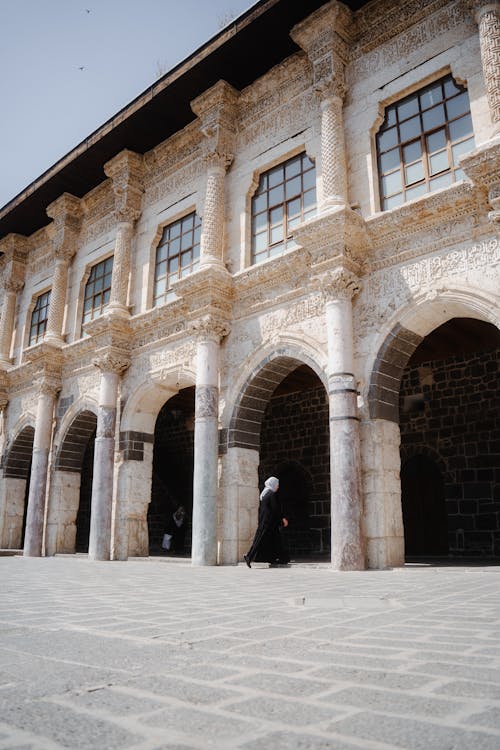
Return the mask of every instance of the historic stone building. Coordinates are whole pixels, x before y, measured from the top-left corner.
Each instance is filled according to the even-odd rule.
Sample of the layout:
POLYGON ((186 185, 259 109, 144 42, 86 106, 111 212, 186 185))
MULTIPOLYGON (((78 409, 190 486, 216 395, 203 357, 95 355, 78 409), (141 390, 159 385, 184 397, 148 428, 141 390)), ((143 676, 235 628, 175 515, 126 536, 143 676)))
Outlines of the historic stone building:
POLYGON ((255 528, 259 488, 268 473, 279 475, 292 555, 330 555, 335 570, 402 565, 407 553, 500 556, 500 430, 498 372, 500 336, 500 3, 465 0, 374 0, 367 2, 261 0, 67 155, 0 211, 2 303, 0 325, 0 407, 1 411, 0 548, 23 549, 26 556, 87 551, 92 560, 123 559, 157 553, 167 517, 182 502, 191 522, 185 548, 195 565, 235 564, 243 557, 255 528))

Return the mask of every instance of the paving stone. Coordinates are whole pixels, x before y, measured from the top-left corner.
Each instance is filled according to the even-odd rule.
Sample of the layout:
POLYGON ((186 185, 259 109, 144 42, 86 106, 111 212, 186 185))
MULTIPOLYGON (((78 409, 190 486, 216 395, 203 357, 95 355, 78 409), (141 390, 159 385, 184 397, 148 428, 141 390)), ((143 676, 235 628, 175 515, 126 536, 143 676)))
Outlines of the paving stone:
POLYGON ((252 730, 254 725, 250 722, 243 719, 218 714, 208 711, 204 712, 191 708, 176 707, 166 709, 148 717, 148 726, 165 728, 172 732, 185 735, 188 742, 190 736, 201 737, 207 745, 216 745, 220 739, 227 739, 238 738, 252 730))
POLYGON ((72 705, 75 710, 81 710, 82 707, 86 709, 96 709, 101 712, 104 711, 116 716, 124 716, 139 715, 163 708, 165 703, 147 696, 142 696, 132 695, 124 691, 106 687, 101 687, 78 693, 67 694, 61 698, 63 703, 68 705, 72 705))
POLYGON ((267 697, 258 697, 225 706, 225 710, 238 713, 248 717, 254 717, 261 720, 274 721, 287 725, 305 725, 312 724, 316 725, 344 712, 316 705, 287 701, 281 698, 267 697))
POLYGON ((385 715, 370 713, 361 713, 350 717, 348 721, 342 720, 330 726, 331 731, 360 737, 367 740, 374 740, 387 743, 408 750, 443 750, 443 748, 453 748, 453 750, 498 750, 498 737, 486 732, 470 730, 464 728, 414 720, 407 718, 398 718, 385 715))
POLYGON ((327 738, 303 734, 297 734, 290 732, 273 732, 261 737, 240 745, 241 750, 355 750, 359 745, 348 744, 327 738))
POLYGON ((34 701, 21 705, 3 706, 2 711, 2 721, 44 738, 52 739, 62 747, 72 750, 93 750, 97 747, 105 746, 107 750, 123 749, 134 745, 140 740, 140 736, 135 735, 111 723, 95 717, 77 713, 65 707, 43 701, 34 701))
POLYGON ((153 677, 146 675, 126 682, 128 686, 162 696, 168 696, 174 698, 179 701, 195 704, 213 704, 235 698, 238 694, 237 690, 232 690, 218 686, 216 687, 193 682, 189 682, 177 676, 157 675, 153 677))
POLYGON ((429 679, 418 675, 411 675, 394 672, 386 672, 378 670, 365 670, 346 667, 339 665, 333 665, 320 669, 316 669, 311 676, 334 680, 337 682, 353 682, 359 684, 372 684, 398 690, 409 690, 420 688, 429 683, 429 679))
POLYGON ((451 715, 464 708, 466 704, 443 700, 432 696, 422 696, 409 693, 405 693, 360 687, 355 687, 329 693, 318 698, 322 702, 327 702, 378 711, 384 711, 411 716, 432 717, 443 717, 451 715))
POLYGON ((304 677, 302 678, 290 677, 282 675, 278 677, 274 674, 262 672, 255 674, 251 674, 226 681, 224 684, 238 685, 243 687, 270 693, 274 693, 292 696, 311 696, 323 692, 328 689, 328 685, 323 682, 311 680, 304 677))
MULTIPOLYGON (((452 663, 430 662, 426 662, 422 664, 417 664, 412 667, 412 671, 419 672, 423 672, 427 674, 464 678, 471 677, 471 667, 459 664, 452 663)), ((497 669, 482 667, 483 666, 473 669, 473 676, 475 680, 495 683, 500 685, 500 668, 497 669)))
POLYGON ((467 723, 470 724, 482 726, 498 730, 500 731, 500 707, 494 707, 483 712, 471 715, 472 716, 467 717, 467 723))
MULTIPOLYGON (((477 682, 472 679, 470 681, 464 680, 456 680, 439 686, 439 692, 444 695, 458 697, 483 699, 500 701, 500 687, 491 684, 477 682)), ((475 677, 473 672, 471 678, 475 677)))

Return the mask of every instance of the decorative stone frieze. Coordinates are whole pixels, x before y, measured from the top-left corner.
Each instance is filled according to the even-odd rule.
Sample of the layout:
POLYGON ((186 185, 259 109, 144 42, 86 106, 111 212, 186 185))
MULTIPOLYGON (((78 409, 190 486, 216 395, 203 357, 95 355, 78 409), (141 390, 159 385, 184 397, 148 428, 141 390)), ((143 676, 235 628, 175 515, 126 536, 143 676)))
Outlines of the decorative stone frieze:
POLYGON ((475 19, 478 24, 483 72, 494 135, 500 135, 500 3, 481 0, 476 3, 475 19))
POLYGON ((205 161, 207 169, 206 189, 203 213, 200 255, 200 265, 223 264, 225 182, 224 178, 226 171, 232 163, 234 154, 237 122, 237 105, 239 94, 232 86, 221 80, 191 103, 191 107, 200 120, 202 133, 205 137, 205 161))
POLYGON ((142 208, 143 186, 143 156, 130 151, 125 150, 104 165, 105 174, 112 179, 115 198, 115 216, 117 223, 111 289, 108 310, 116 312, 126 317, 130 316, 127 306, 128 289, 130 273, 130 263, 131 245, 134 223, 140 216, 142 208))
POLYGON ((176 294, 181 297, 187 308, 187 320, 197 320, 207 317, 217 319, 230 320, 234 295, 233 279, 227 270, 221 266, 206 266, 187 277, 173 283, 172 287, 176 294))
POLYGON ((470 153, 461 158, 460 165, 477 186, 487 190, 489 203, 493 210, 489 214, 489 218, 498 229, 500 226, 500 137, 491 142, 486 142, 470 153))

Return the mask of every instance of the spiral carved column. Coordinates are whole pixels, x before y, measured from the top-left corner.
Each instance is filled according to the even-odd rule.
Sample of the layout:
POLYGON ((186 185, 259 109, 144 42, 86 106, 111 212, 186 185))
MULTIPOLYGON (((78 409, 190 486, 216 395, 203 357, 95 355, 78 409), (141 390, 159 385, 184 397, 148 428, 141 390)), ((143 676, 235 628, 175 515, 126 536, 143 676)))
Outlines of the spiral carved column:
POLYGON ((479 28, 479 33, 482 64, 488 102, 494 130, 492 135, 496 136, 500 134, 500 3, 496 2, 482 3, 476 12, 476 18, 479 28))

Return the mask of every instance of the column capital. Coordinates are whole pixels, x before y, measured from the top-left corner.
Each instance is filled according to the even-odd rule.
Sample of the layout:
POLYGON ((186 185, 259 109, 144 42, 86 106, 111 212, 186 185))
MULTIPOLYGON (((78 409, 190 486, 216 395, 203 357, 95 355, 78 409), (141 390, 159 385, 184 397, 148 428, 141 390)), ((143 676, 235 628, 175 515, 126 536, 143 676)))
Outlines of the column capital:
POLYGON ((38 390, 38 394, 49 396, 55 399, 61 390, 62 385, 59 377, 44 374, 34 380, 34 382, 38 390))
POLYGON ((206 314, 190 322, 190 328, 198 340, 212 340, 219 344, 230 332, 230 325, 228 320, 220 316, 212 314, 206 314))
POLYGON ((124 351, 117 348, 109 347, 107 349, 97 355, 93 360, 93 364, 102 372, 112 372, 121 375, 128 369, 131 363, 131 359, 127 352, 124 351))
POLYGON ((463 156, 460 161, 460 165, 468 177, 470 177, 474 184, 488 191, 488 200, 493 210, 489 214, 489 218, 498 228, 500 225, 500 139, 485 142, 473 151, 463 156))
POLYGON ((82 215, 83 214, 81 200, 74 196, 68 193, 64 193, 46 208, 46 214, 54 220, 49 229, 49 234, 52 240, 52 246, 55 257, 60 260, 69 261, 73 256, 76 251, 77 241, 80 229, 82 215))
POLYGON ((320 214, 303 225, 293 232, 293 236, 297 243, 311 253, 312 272, 339 265, 351 265, 354 272, 358 272, 367 254, 370 244, 365 219, 350 208, 345 206, 337 206, 327 212, 320 214))
POLYGON ((118 222, 135 222, 141 214, 142 208, 143 184, 143 156, 134 152, 125 149, 105 164, 104 169, 106 176, 112 179, 115 199, 115 215, 118 222))
POLYGON ((0 285, 7 291, 18 292, 23 288, 28 252, 28 245, 26 236, 10 233, 0 241, 0 253, 4 253, 0 260, 0 285))
POLYGON ((324 277, 324 290, 329 299, 328 301, 336 299, 346 299, 351 300, 361 291, 362 283, 358 276, 348 269, 344 267, 338 267, 324 277))
POLYGON ((334 0, 326 4, 294 27, 290 33, 292 38, 306 53, 313 67, 314 86, 322 98, 330 99, 333 95, 344 99, 346 92, 346 88, 344 71, 349 57, 349 47, 352 40, 352 12, 343 4, 334 0))
POLYGON ((479 24, 484 16, 489 13, 493 13, 500 16, 500 2, 493 0, 475 0, 473 6, 474 20, 479 24))

